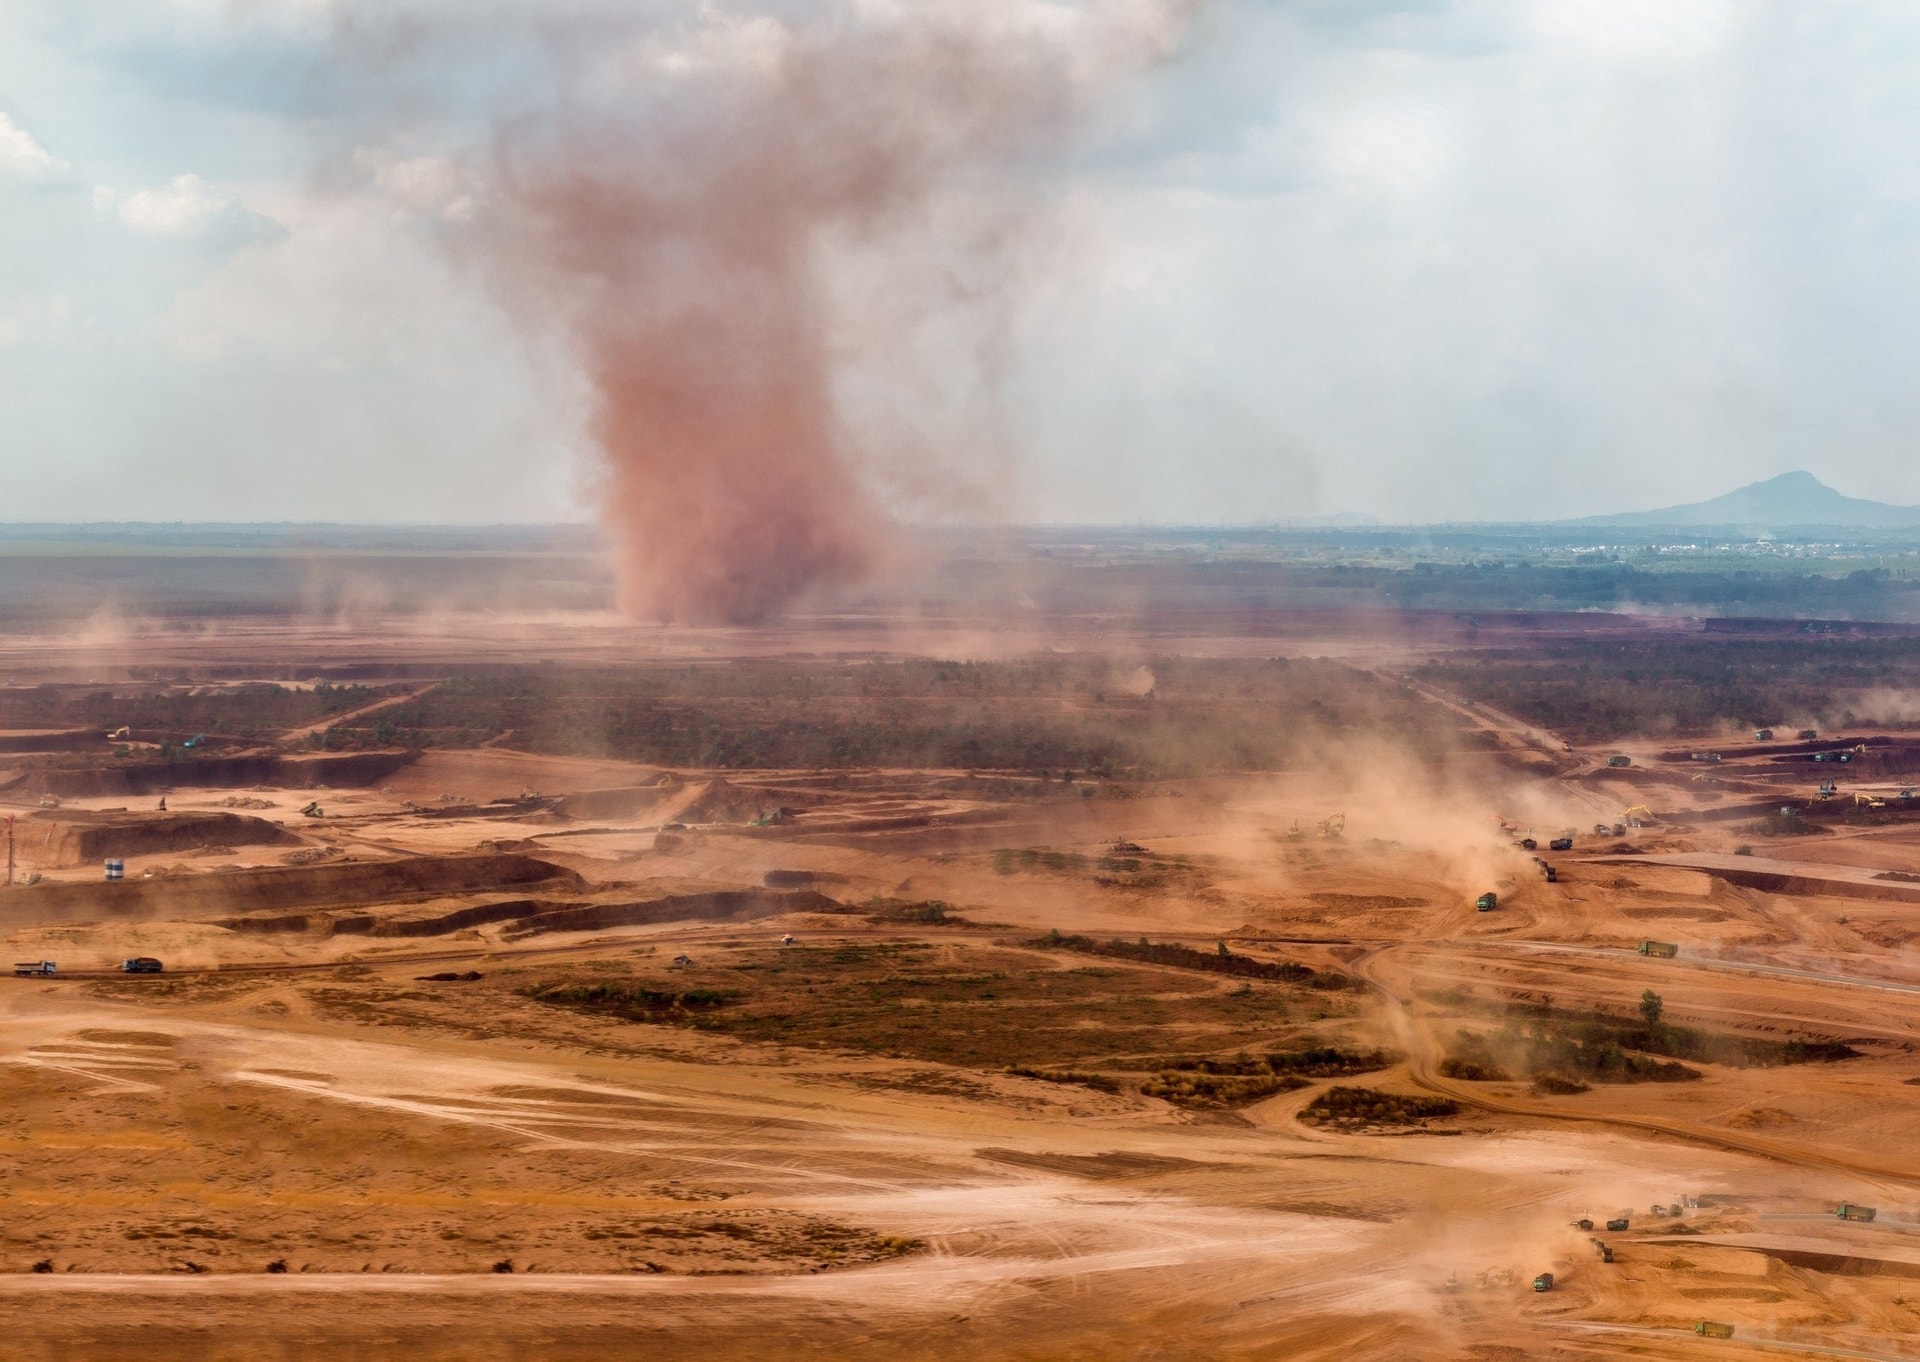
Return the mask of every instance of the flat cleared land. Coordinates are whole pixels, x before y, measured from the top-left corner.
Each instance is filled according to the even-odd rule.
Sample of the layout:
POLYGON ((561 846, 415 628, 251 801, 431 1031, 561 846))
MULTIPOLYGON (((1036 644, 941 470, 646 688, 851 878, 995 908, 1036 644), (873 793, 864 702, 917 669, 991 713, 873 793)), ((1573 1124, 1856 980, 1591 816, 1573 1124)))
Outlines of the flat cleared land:
MULTIPOLYGON (((1342 663, 1251 664, 1313 647, 1194 623, 1185 664, 1126 648, 1040 672, 883 670, 939 646, 899 635, 884 656, 842 657, 839 629, 692 635, 611 626, 320 632, 244 620, 205 635, 0 643, 20 677, 0 749, 20 880, 0 901, 12 961, 57 961, 57 976, 0 979, 0 1305, 22 1358, 255 1358, 1439 1358, 1774 1357, 1797 1348, 1910 1358, 1920 1315, 1920 965, 1920 825, 1895 802, 1840 818, 1764 753, 1726 758, 1709 783, 1642 743, 1629 780, 1546 730, 1405 677, 1412 631, 1346 629, 1342 663), (1058 755, 1029 765, 703 764, 523 749, 532 728, 488 669, 550 657, 622 669, 621 705, 651 685, 644 668, 750 656, 755 692, 666 696, 723 718, 728 741, 803 744, 875 723, 972 724, 980 739, 1058 755), (391 692, 221 700, 322 654, 391 692), (109 743, 97 714, 138 703, 150 727, 109 743), (1805 826, 1752 830, 1784 798, 1806 804, 1805 826), (412 742, 408 736, 492 723, 470 746, 412 742), (1835 1219, 1841 1201, 1877 1207, 1871 1224, 1835 1219), (1697 1339, 1698 1320, 1734 1323, 1732 1341, 1697 1339), (135 954, 164 960, 158 977, 118 971, 135 954), (1162 737, 1207 758, 1176 770, 1162 737), (1263 774, 1235 759, 1257 733, 1263 774)), ((679 740, 637 699, 595 741, 633 752, 679 740)))

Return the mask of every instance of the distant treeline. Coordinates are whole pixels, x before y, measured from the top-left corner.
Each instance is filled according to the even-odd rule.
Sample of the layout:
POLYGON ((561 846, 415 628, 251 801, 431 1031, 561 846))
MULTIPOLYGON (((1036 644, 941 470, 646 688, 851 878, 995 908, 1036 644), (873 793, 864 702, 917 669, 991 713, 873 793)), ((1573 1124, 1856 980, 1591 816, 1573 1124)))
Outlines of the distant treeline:
POLYGON ((51 685, 0 691, 0 728, 99 729, 102 735, 126 725, 139 732, 178 733, 190 738, 198 733, 267 741, 288 729, 308 725, 376 702, 403 688, 331 684, 323 681, 307 689, 255 682, 228 686, 134 686, 104 687, 51 685))
POLYGON ((804 662, 668 665, 615 669, 523 669, 456 678, 415 699, 326 730, 314 743, 327 749, 378 746, 461 747, 496 739, 518 749, 561 755, 601 755, 683 767, 819 769, 886 767, 1033 772, 1064 778, 1127 776, 1152 778, 1206 771, 1283 769, 1344 734, 1390 734, 1417 756, 1436 758, 1462 742, 1461 721, 1399 685, 1327 660, 1160 660, 1120 668, 1102 658, 1078 656, 989 663, 912 661, 847 664, 804 662))
POLYGON ((1419 669, 1419 678, 1546 726, 1576 741, 1707 733, 1740 727, 1776 727, 1808 722, 1827 728, 1868 721, 1920 725, 1920 704, 1912 699, 1920 662, 1920 639, 1866 639, 1832 635, 1811 635, 1790 640, 1738 641, 1701 637, 1676 640, 1544 644, 1521 650, 1492 650, 1451 657, 1419 669))
POLYGON ((1801 566, 1702 567, 1699 559, 1549 563, 1499 556, 1472 561, 1399 563, 1263 561, 1256 558, 1198 561, 1171 553, 1158 562, 1057 567, 1031 587, 1043 610, 1115 609, 1118 601, 1147 612, 1233 608, 1354 607, 1481 611, 1662 611, 1703 616, 1877 620, 1920 620, 1920 569, 1861 568, 1824 573, 1801 566))

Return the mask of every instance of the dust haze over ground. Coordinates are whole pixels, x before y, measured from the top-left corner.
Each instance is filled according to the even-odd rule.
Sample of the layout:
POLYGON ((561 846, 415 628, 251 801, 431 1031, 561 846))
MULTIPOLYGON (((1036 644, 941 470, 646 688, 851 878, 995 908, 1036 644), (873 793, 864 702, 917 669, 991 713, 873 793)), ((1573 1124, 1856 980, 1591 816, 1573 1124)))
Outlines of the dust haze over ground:
POLYGON ((990 419, 1002 325, 1020 287, 1024 235, 1066 177, 1060 157, 1077 121, 1120 81, 1173 50, 1194 0, 1109 0, 1084 6, 832 3, 816 6, 549 7, 348 7, 340 17, 338 57, 352 72, 331 77, 359 100, 373 81, 390 143, 404 144, 505 67, 520 76, 499 92, 491 146, 450 148, 439 158, 357 149, 361 163, 394 184, 468 183, 442 210, 447 243, 490 281, 535 346, 559 339, 591 387, 589 433, 601 459, 593 496, 617 545, 622 606, 646 618, 739 623, 770 617, 817 586, 857 582, 895 552, 887 527, 894 510, 937 516, 994 507, 987 486, 1007 455, 990 419))
MULTIPOLYGON (((1168 1357, 1513 1359, 1693 1356, 1700 1319, 1734 1323, 1728 1358, 1769 1357, 1753 1340, 1909 1358, 1919 1027, 1912 1010, 1920 807, 1896 793, 1920 768, 1920 743, 1895 731, 1834 734, 1880 806, 1815 798, 1817 742, 1744 743, 1709 768, 1652 740, 1624 740, 1622 769, 1465 688, 1472 675, 1422 660, 1526 647, 1538 629, 1630 638, 1626 623, 1591 617, 1419 621, 1194 607, 1122 613, 1135 588, 1031 617, 1028 651, 963 662, 983 615, 798 613, 754 629, 640 627, 604 612, 469 616, 365 603, 312 610, 298 573, 219 594, 196 558, 158 555, 172 588, 62 634, 28 611, 0 643, 0 807, 16 821, 19 883, 0 892, 0 929, 15 960, 58 963, 0 988, 1 1309, 35 1322, 26 1357, 93 1362, 139 1347, 156 1359, 645 1357, 1168 1357), (1664 1030, 1637 1024, 1647 989, 1664 998, 1664 1030), (1879 1206, 1876 1223, 1836 1220, 1841 1200, 1879 1206), (133 955, 163 960, 161 975, 122 973, 133 955)), ((573 592, 581 575, 527 552, 512 559, 573 592)), ((1899 689, 1898 652, 1860 673, 1899 689)), ((1148 581, 1163 600, 1187 589, 1179 568, 1148 581)))

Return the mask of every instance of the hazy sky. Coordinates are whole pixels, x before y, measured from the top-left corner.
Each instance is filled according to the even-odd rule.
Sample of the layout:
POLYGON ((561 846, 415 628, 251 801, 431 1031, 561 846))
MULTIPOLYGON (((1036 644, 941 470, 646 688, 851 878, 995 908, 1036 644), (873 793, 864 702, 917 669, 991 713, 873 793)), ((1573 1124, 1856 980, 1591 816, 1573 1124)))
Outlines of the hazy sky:
MULTIPOLYGON (((1020 227, 990 388, 964 390, 992 419, 950 421, 951 460, 978 484, 968 504, 1015 519, 1245 521, 1350 510, 1396 520, 1551 518, 1693 500, 1800 466, 1853 495, 1920 503, 1920 382, 1920 7, 1910 3, 1778 4, 1762 0, 1552 0, 1546 3, 1221 0, 1201 10, 1176 60, 1109 90, 1074 140, 1021 172, 1048 178, 1020 227)), ((524 337, 447 240, 490 209, 486 146, 493 130, 554 92, 515 53, 557 14, 619 33, 622 14, 682 15, 685 39, 804 7, 795 0, 468 0, 490 36, 430 25, 405 63, 363 86, 339 76, 340 0, 5 0, 0 5, 0 519, 550 520, 589 514, 595 480, 579 382, 552 337, 524 337)), ((940 373, 878 373, 855 355, 844 379, 854 424, 881 388, 939 393, 940 373)), ((835 268, 847 299, 930 276, 853 253, 835 268)), ((1026 15, 1147 0, 991 0, 1026 15)), ((899 249, 927 253, 941 238, 927 231, 899 249)))

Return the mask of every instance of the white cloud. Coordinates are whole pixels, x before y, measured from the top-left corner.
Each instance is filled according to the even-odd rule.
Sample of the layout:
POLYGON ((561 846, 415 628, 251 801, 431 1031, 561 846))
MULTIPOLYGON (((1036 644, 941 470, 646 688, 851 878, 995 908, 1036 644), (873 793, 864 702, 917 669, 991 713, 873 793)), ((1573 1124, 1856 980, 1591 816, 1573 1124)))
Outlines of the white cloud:
POLYGON ((286 236, 283 228, 271 219, 248 209, 237 194, 191 174, 182 174, 160 188, 135 191, 123 196, 105 185, 94 190, 95 207, 139 235, 178 241, 212 241, 233 245, 277 240, 286 236))
POLYGON ((457 223, 472 221, 483 201, 486 189, 466 168, 445 157, 431 156, 401 157, 387 150, 362 147, 355 150, 354 158, 381 191, 416 213, 457 223))
POLYGON ((71 167, 64 161, 51 155, 32 135, 22 128, 4 111, 0 111, 0 173, 30 181, 43 181, 64 179, 71 174, 71 167))

